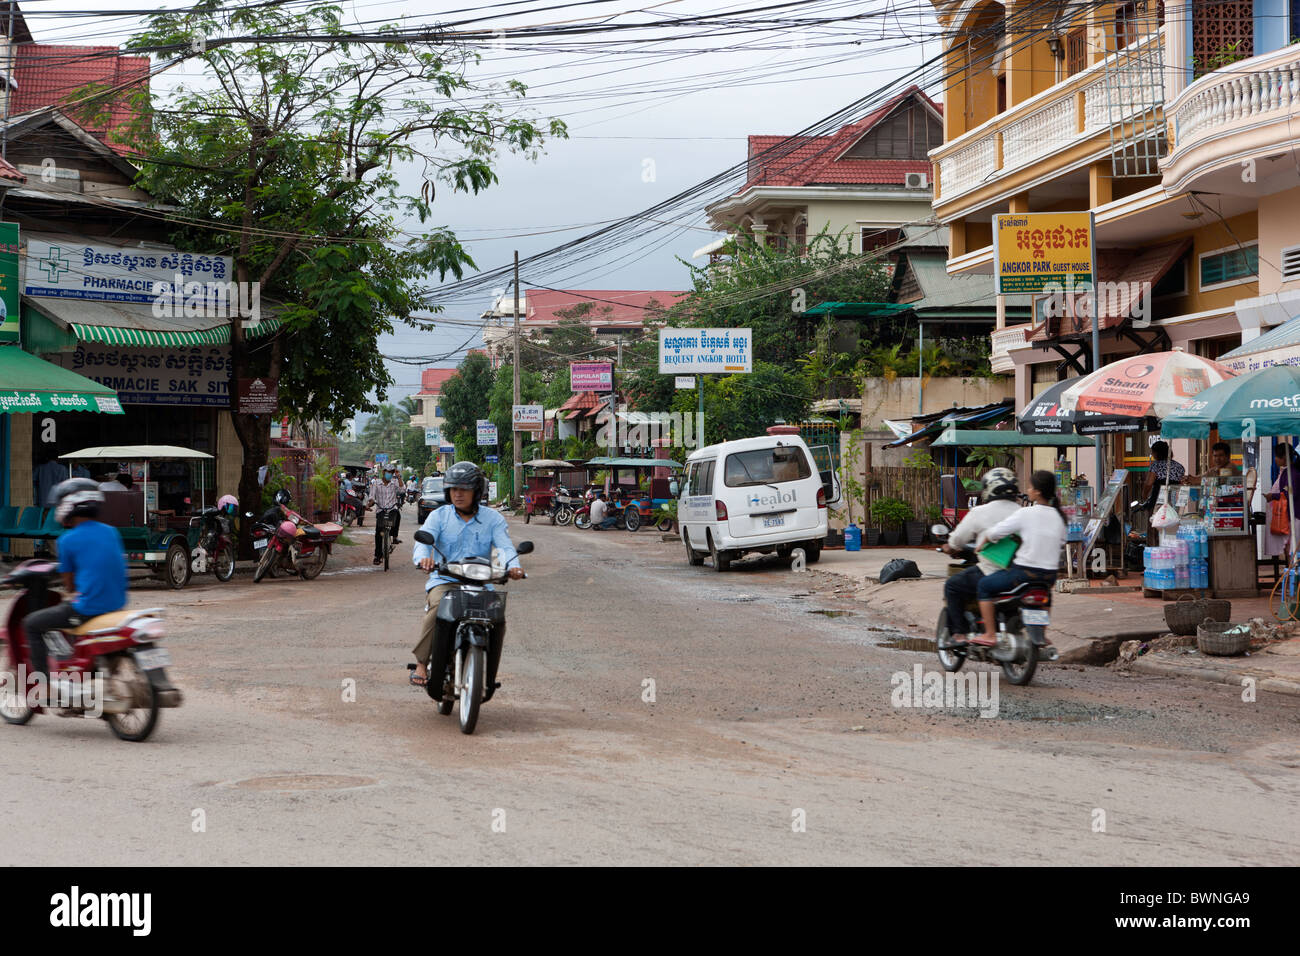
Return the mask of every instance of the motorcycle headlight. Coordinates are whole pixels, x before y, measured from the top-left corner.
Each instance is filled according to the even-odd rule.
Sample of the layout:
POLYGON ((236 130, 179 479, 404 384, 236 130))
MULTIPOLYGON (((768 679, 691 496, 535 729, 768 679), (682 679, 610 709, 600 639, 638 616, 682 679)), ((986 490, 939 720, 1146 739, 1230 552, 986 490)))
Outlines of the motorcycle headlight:
POLYGON ((487 565, 475 563, 462 564, 462 576, 477 581, 485 581, 490 580, 493 576, 492 569, 487 565))

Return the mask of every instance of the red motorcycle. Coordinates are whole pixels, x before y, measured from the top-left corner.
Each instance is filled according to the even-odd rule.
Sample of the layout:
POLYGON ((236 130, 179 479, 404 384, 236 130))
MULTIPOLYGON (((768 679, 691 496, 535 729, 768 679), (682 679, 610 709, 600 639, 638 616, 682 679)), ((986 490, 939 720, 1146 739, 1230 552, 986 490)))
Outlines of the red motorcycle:
POLYGON ((160 608, 125 610, 90 618, 74 629, 43 635, 48 651, 48 664, 52 680, 28 687, 30 661, 22 624, 29 611, 59 604, 62 597, 50 588, 58 576, 58 564, 40 559, 23 562, 0 581, 0 586, 23 591, 11 605, 5 628, 0 629, 0 715, 8 724, 25 725, 37 713, 49 710, 66 717, 102 716, 118 739, 144 742, 156 728, 160 709, 181 706, 182 692, 171 684, 164 669, 172 663, 167 649, 157 646, 164 634, 160 608))
MULTIPOLYGON (((298 575, 305 580, 313 580, 323 569, 333 545, 344 529, 336 523, 313 524, 284 504, 276 504, 253 524, 253 550, 261 552, 253 581, 258 584, 268 573, 279 570, 298 575)), ((254 519, 251 512, 245 518, 254 519)))
POLYGON ((354 521, 359 527, 364 525, 364 516, 367 511, 363 496, 354 489, 342 488, 340 502, 340 518, 345 527, 350 526, 354 521))

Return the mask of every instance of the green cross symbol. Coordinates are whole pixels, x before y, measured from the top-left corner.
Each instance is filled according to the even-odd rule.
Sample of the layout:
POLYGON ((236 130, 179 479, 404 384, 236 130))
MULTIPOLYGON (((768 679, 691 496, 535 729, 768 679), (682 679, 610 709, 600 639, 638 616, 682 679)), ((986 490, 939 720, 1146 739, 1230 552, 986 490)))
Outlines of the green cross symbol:
POLYGON ((48 275, 49 281, 58 283, 60 274, 70 271, 70 262, 61 256, 61 248, 57 246, 50 246, 47 258, 38 261, 37 266, 48 275))

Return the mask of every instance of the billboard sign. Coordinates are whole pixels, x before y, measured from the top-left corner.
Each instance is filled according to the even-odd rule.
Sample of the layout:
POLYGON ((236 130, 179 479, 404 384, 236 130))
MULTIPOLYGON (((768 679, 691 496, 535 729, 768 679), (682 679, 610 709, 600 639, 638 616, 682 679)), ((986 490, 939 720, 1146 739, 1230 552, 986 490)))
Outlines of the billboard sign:
POLYGON ((476 420, 477 443, 479 446, 488 445, 494 445, 498 444, 498 437, 497 428, 495 424, 489 420, 476 420))
POLYGON ((539 431, 543 426, 543 406, 538 404, 530 405, 513 405, 513 429, 517 431, 539 431))
POLYGON ((994 217, 994 239, 996 290, 998 294, 1042 294, 1076 289, 1081 283, 1092 284, 1095 255, 1092 214, 1088 212, 1054 212, 1043 213, 999 214, 994 217))
POLYGON ((660 328, 659 333, 659 373, 664 374, 683 374, 711 373, 726 374, 751 372, 753 359, 752 330, 748 328, 660 328))
POLYGON ((572 392, 592 391, 600 393, 605 393, 613 391, 612 374, 612 365, 608 363, 592 363, 571 363, 570 367, 571 377, 571 388, 572 392))

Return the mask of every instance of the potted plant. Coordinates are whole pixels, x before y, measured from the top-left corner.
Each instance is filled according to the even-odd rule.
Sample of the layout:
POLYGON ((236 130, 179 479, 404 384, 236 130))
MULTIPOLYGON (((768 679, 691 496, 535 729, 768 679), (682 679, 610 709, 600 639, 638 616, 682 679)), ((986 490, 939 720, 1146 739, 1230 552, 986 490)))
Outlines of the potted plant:
POLYGON ((893 546, 899 543, 903 525, 914 517, 911 507, 905 502, 895 498, 887 497, 878 499, 871 504, 871 516, 879 522, 882 528, 882 538, 886 545, 893 546))
POLYGON ((314 513, 314 520, 318 522, 327 521, 332 517, 334 503, 337 497, 337 481, 342 469, 332 464, 327 455, 319 455, 312 464, 312 475, 307 480, 307 484, 312 494, 314 513))
POLYGON ((926 530, 928 535, 929 529, 942 521, 942 509, 938 506, 933 504, 925 506, 926 530))

